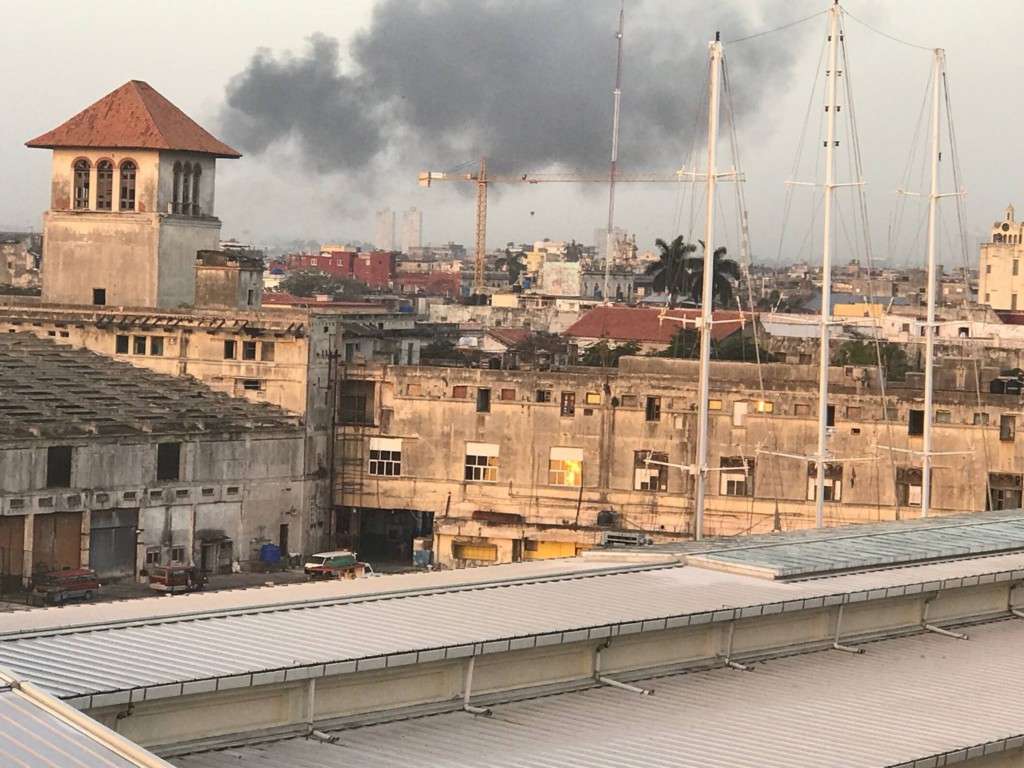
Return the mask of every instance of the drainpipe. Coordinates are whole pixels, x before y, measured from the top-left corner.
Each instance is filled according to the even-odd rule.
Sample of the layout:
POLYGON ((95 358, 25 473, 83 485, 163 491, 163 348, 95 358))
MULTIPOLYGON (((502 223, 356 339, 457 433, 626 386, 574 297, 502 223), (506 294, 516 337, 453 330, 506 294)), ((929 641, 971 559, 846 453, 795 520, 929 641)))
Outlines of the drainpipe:
POLYGON ((493 714, 491 709, 482 707, 478 707, 470 704, 470 700, 472 692, 472 686, 476 657, 475 655, 470 657, 467 668, 463 696, 463 711, 476 715, 490 716, 493 714))

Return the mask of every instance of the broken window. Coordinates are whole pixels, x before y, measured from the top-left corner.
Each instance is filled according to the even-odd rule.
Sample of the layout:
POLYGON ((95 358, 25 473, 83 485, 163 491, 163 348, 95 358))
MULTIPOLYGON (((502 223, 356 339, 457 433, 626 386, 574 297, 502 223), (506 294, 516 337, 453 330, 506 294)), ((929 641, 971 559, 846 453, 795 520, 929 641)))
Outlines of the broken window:
POLYGON ((491 404, 491 388, 478 388, 476 392, 476 411, 483 413, 490 412, 491 404))
POLYGON ((106 290, 103 288, 93 288, 93 305, 101 306, 106 304, 106 290))
POLYGON ((157 481, 172 481, 181 479, 181 443, 160 443, 157 447, 157 481))
POLYGON ((119 210, 124 211, 134 211, 136 207, 136 165, 131 161, 123 161, 120 166, 120 183, 119 210))
POLYGON ((236 342, 233 340, 224 340, 224 359, 235 359, 236 355, 236 342))
POLYGON ((567 447, 554 447, 550 449, 548 475, 548 483, 552 485, 580 487, 582 480, 583 449, 567 447))
POLYGON ((66 488, 71 487, 71 473, 73 448, 69 446, 52 446, 47 448, 46 488, 66 488))
POLYGON ((923 473, 920 468, 910 467, 896 467, 896 488, 898 504, 902 506, 921 506, 922 500, 923 473))
POLYGON ((499 446, 495 444, 479 443, 467 442, 464 467, 464 479, 468 482, 496 482, 498 478, 499 454, 499 446))
POLYGON ((659 421, 661 413, 661 398, 659 397, 648 396, 646 399, 645 412, 645 421, 659 421))
POLYGON ((375 389, 373 381, 348 381, 341 384, 344 388, 339 399, 339 421, 344 424, 368 425, 373 423, 375 389))
POLYGON ((125 335, 117 335, 115 342, 115 354, 129 354, 129 336, 125 335))
POLYGON ((810 416, 810 405, 806 403, 798 403, 794 405, 794 416, 810 416))
POLYGON ((273 362, 275 358, 275 342, 265 342, 267 341, 261 343, 261 360, 265 362, 273 362))
POLYGON ((947 424, 951 423, 951 411, 947 410, 938 410, 935 412, 934 423, 937 424, 947 424))
POLYGON ((923 410, 917 409, 910 409, 908 416, 908 436, 918 436, 923 435, 924 427, 924 414, 923 410))
POLYGON ((755 460, 742 457, 721 457, 720 462, 720 495, 731 496, 753 496, 755 460))
POLYGON ((551 401, 552 394, 551 390, 541 390, 536 390, 536 394, 535 401, 538 403, 547 403, 551 401))
POLYGON ((191 163, 186 162, 183 167, 181 177, 181 186, 180 213, 184 215, 191 215, 192 211, 192 168, 191 163))
POLYGON ((380 476, 397 477, 401 475, 401 464, 402 440, 393 438, 371 438, 369 440, 369 460, 368 473, 373 476, 380 476))
POLYGON ((561 392, 560 413, 560 417, 572 417, 575 413, 575 392, 561 392))
POLYGON ((256 360, 257 356, 257 341, 242 341, 242 360, 256 360))
POLYGON ((110 161, 104 160, 97 163, 97 179, 96 206, 97 210, 111 210, 113 199, 113 166, 110 161))
POLYGON ((176 214, 181 213, 182 166, 180 162, 176 162, 173 167, 172 205, 171 211, 176 214))
POLYGON ((1000 440, 1005 441, 1015 441, 1015 416, 1007 414, 1000 415, 1000 440))
POLYGON ((150 337, 150 356, 162 356, 164 349, 164 338, 161 336, 150 337))
POLYGON ((667 491, 668 480, 667 453, 647 451, 634 451, 634 490, 647 491, 667 491))
POLYGON ((147 341, 146 336, 135 336, 133 339, 133 354, 138 355, 146 355, 147 341))
POLYGON ((192 173, 191 198, 192 204, 188 213, 196 216, 201 215, 200 198, 200 184, 202 171, 198 162, 193 166, 192 173))
POLYGON ((259 391, 263 389, 263 381, 258 379, 243 379, 241 382, 241 389, 248 391, 259 391))
MULTIPOLYGON (((825 501, 840 501, 842 494, 843 468, 841 464, 835 463, 826 463, 823 487, 823 497, 825 501)), ((817 462, 808 462, 807 470, 808 474, 807 500, 814 501, 817 497, 817 462)))
POLYGON ((1006 509, 1016 509, 1022 507, 1022 475, 1018 474, 998 473, 990 473, 988 477, 988 488, 987 509, 997 510, 1006 509))
POLYGON ((976 426, 987 426, 989 423, 989 414, 986 412, 977 412, 973 414, 973 424, 976 426))
POLYGON ((82 159, 75 162, 74 167, 74 208, 77 210, 85 210, 89 208, 90 196, 90 182, 91 168, 90 163, 86 160, 82 159))

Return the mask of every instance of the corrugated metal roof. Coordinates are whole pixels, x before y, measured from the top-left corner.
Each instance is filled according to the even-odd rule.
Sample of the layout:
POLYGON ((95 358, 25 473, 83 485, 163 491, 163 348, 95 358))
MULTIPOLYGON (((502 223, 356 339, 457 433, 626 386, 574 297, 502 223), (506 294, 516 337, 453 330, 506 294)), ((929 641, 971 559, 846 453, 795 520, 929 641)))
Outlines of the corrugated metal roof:
MULTIPOLYGON (((751 672, 723 669, 662 677, 640 682, 655 689, 654 696, 642 697, 611 688, 599 688, 493 706, 493 717, 477 717, 460 712, 340 731, 334 745, 297 739, 171 758, 179 768, 333 768, 344 765, 380 768, 419 766, 609 768, 748 768, 859 768, 904 767, 937 755, 993 754, 1024 745, 1024 624, 1015 620, 973 627, 969 643, 930 634, 872 643, 863 656, 827 651, 765 661, 751 672)), ((950 764, 940 758, 929 766, 950 764)))
POLYGON ((1017 515, 1008 519, 994 519, 974 517, 960 517, 955 521, 940 522, 931 526, 901 527, 861 532, 845 529, 844 534, 812 541, 796 541, 782 540, 709 552, 687 557, 688 564, 741 569, 775 578, 791 578, 808 577, 825 573, 904 564, 914 562, 1024 550, 1024 518, 1017 510, 1017 515))
POLYGON ((141 699, 152 689, 154 696, 214 690, 225 677, 232 686, 259 684, 488 653, 560 643, 732 619, 767 612, 799 611, 825 604, 890 597, 916 591, 988 580, 1024 579, 1024 553, 846 575, 789 584, 682 566, 665 567, 500 586, 476 587, 407 596, 400 594, 307 606, 300 603, 259 612, 208 614, 162 619, 140 625, 0 640, 0 663, 62 697, 73 700, 99 693, 92 706, 141 699))
POLYGON ((119 768, 171 766, 113 732, 90 720, 58 700, 19 688, 17 682, 0 678, 0 765, 22 768, 119 768))

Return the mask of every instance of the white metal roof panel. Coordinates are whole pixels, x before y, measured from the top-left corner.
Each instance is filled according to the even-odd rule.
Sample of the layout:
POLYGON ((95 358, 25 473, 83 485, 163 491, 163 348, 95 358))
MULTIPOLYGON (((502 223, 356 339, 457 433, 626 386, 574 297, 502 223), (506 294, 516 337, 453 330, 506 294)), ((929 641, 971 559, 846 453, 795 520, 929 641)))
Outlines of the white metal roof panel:
POLYGON ((271 671, 283 679, 305 674, 302 668, 344 662, 384 667, 392 656, 429 651, 457 655, 504 650, 520 640, 546 645, 608 635, 608 628, 643 622, 644 630, 664 628, 670 620, 701 622, 730 619, 751 610, 798 611, 831 595, 839 602, 884 597, 909 585, 982 578, 1024 579, 1024 553, 843 575, 801 582, 770 581, 683 566, 667 567, 409 595, 388 595, 305 607, 302 603, 260 611, 191 615, 132 625, 0 640, 0 664, 67 699, 271 671))
POLYGON ((533 768, 547 766, 567 768, 749 768, 875 768, 950 764, 944 757, 969 750, 989 754, 1021 746, 1024 721, 1024 622, 1013 620, 972 627, 969 642, 928 634, 867 644, 865 655, 827 651, 769 660, 746 672, 726 668, 661 677, 639 683, 656 689, 649 698, 606 687, 492 706, 492 718, 457 712, 340 731, 336 743, 326 744, 300 738, 171 758, 177 768, 334 768, 343 764, 371 768, 407 768, 420 766, 533 768))

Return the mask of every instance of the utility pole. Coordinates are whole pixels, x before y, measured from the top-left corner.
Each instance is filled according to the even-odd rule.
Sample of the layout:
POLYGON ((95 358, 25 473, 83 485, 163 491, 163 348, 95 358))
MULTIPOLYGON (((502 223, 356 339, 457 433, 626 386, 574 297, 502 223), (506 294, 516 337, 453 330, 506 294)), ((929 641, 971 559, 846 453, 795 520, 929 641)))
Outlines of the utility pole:
POLYGON ((613 122, 610 177, 609 186, 609 205, 606 238, 606 252, 602 300, 608 302, 611 266, 613 257, 613 248, 615 243, 614 227, 615 188, 617 173, 618 141, 621 94, 621 77, 624 25, 624 1, 620 9, 619 27, 617 34, 617 59, 615 89, 613 95, 613 122))

